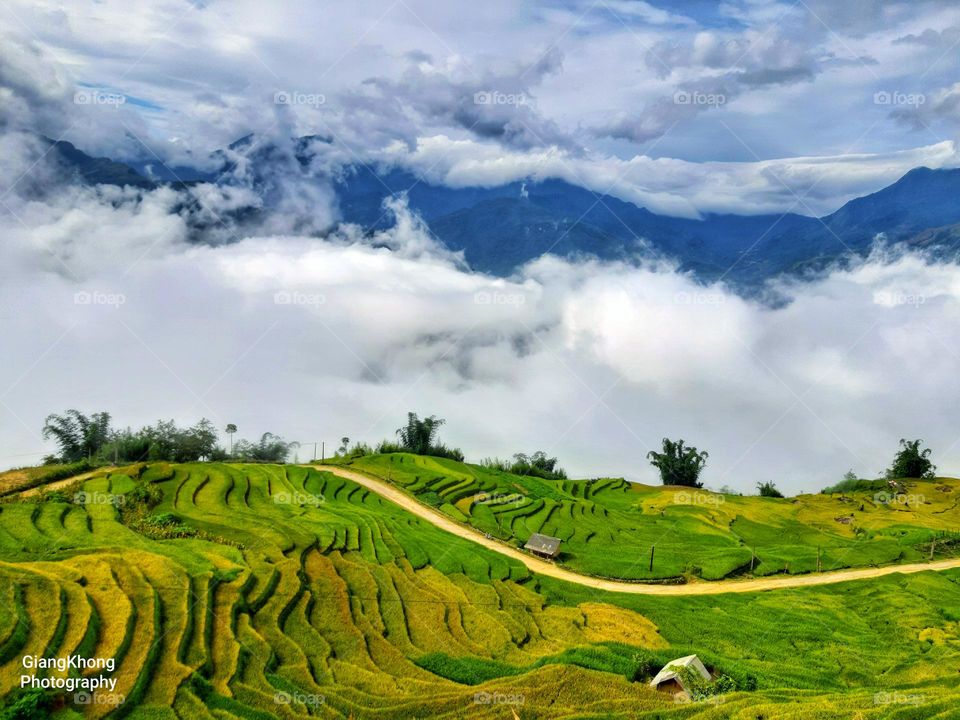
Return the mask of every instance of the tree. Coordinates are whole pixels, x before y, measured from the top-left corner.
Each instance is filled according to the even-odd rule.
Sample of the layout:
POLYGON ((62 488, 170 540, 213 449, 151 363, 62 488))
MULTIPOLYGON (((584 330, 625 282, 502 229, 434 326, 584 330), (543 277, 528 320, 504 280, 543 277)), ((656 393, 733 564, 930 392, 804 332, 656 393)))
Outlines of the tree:
POLYGON ((757 483, 757 488, 761 497, 780 498, 784 497, 782 493, 778 490, 772 481, 768 481, 761 483, 757 483))
POLYGON ((900 449, 894 459, 892 466, 886 472, 886 478, 891 479, 907 478, 930 479, 934 477, 936 467, 929 458, 932 452, 929 448, 921 449, 922 439, 912 440, 900 439, 900 449))
POLYGON ((230 456, 233 452, 233 436, 237 431, 237 426, 231 422, 226 425, 225 431, 230 438, 230 456))
POLYGON ((337 452, 341 455, 346 455, 348 451, 350 439, 346 436, 341 438, 341 445, 337 452))
POLYGON ((87 416, 75 409, 69 409, 62 415, 51 414, 46 418, 42 432, 45 439, 54 438, 58 444, 63 462, 75 462, 86 458, 91 459, 100 452, 110 436, 110 414, 104 411, 87 416))
POLYGON ((423 455, 428 455, 440 426, 446 421, 435 416, 430 416, 421 420, 416 413, 408 412, 407 425, 396 430, 403 447, 406 451, 416 454, 423 455))
POLYGON ((702 487, 699 477, 708 457, 708 453, 699 451, 694 447, 686 447, 683 440, 673 441, 665 437, 662 442, 662 452, 650 451, 647 456, 653 466, 659 469, 663 485, 678 485, 692 487, 702 487))
POLYGON ((236 455, 245 460, 264 462, 280 463, 285 461, 291 449, 299 447, 299 443, 284 441, 282 437, 266 432, 261 437, 258 443, 251 443, 245 440, 239 441, 236 445, 236 455))
POLYGON ((211 421, 203 418, 194 426, 179 433, 176 453, 178 462, 190 462, 209 457, 213 454, 217 444, 217 433, 211 421))

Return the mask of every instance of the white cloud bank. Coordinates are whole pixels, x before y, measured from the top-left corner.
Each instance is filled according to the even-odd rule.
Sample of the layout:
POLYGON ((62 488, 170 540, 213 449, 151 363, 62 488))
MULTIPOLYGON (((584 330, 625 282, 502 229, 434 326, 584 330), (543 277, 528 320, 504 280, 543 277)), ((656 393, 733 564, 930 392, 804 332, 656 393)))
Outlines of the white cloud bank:
POLYGON ((234 421, 248 437, 269 430, 306 443, 344 436, 372 441, 391 435, 409 410, 445 416, 444 441, 462 447, 469 459, 545 448, 576 476, 619 475, 651 483, 657 479, 643 457, 664 436, 681 437, 712 453, 704 480, 750 490, 757 481, 772 479, 786 490, 817 490, 850 468, 869 477, 883 470, 901 436, 924 437, 944 472, 960 472, 960 449, 952 396, 960 337, 960 269, 910 256, 872 259, 817 282, 783 288, 793 302, 776 310, 741 298, 719 286, 701 287, 669 267, 567 262, 547 257, 527 266, 515 282, 464 271, 457 257, 435 247, 424 228, 400 204, 395 229, 368 239, 346 227, 326 241, 294 236, 252 237, 220 247, 188 246, 167 190, 135 198, 112 191, 85 190, 58 204, 17 201, 13 208, 26 223, 6 227, 0 288, 0 368, 0 465, 22 465, 44 449, 39 430, 46 413, 71 408, 112 410, 118 422, 136 425, 171 416, 186 423, 207 415, 221 426, 234 421))
POLYGON ((491 143, 455 139, 441 135, 420 138, 413 149, 399 142, 372 156, 379 161, 404 167, 433 184, 456 186, 494 186, 527 179, 539 180, 558 178, 601 194, 608 194, 663 215, 694 218, 706 213, 762 214, 790 212, 803 215, 821 216, 833 212, 849 200, 885 188, 916 167, 944 168, 957 166, 960 160, 954 141, 944 141, 927 146, 884 154, 851 154, 817 157, 796 157, 749 162, 690 162, 673 158, 652 158, 641 154, 627 159, 592 154, 580 155, 556 148, 511 152, 491 143))

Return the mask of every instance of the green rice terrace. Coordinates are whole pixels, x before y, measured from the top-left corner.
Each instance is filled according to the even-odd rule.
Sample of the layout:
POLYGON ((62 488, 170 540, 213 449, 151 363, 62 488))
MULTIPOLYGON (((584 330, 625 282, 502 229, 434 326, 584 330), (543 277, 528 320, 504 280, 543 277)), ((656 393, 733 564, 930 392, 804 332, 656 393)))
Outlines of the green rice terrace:
MULTIPOLYGON (((522 564, 444 531, 357 484, 320 469, 289 465, 151 463, 89 471, 22 494, 8 484, 0 519, 0 718, 171 718, 507 718, 956 718, 960 711, 960 570, 898 575, 813 588, 697 597, 664 597, 610 593, 531 574, 522 564), (103 676, 117 682, 106 696, 19 689, 27 656, 111 658, 113 670, 38 669, 43 677, 103 676), (649 686, 650 679, 671 660, 695 653, 716 677, 726 676, 724 692, 683 704, 649 686)), ((722 504, 677 504, 671 488, 630 487, 621 481, 541 481, 443 460, 398 454, 357 459, 351 467, 394 482, 447 514, 512 542, 538 530, 564 538, 563 563, 584 572, 636 579, 647 577, 649 545, 656 542, 655 573, 661 579, 691 572, 718 579, 744 570, 756 545, 756 573, 808 570, 820 544, 825 568, 923 558, 930 537, 954 529, 956 482, 910 483, 910 492, 926 496, 922 507, 875 506, 863 498, 807 497, 784 501, 726 496, 722 504), (510 506, 477 500, 477 493, 523 495, 510 506)))
POLYGON ((610 478, 582 481, 531 478, 440 458, 399 453, 359 457, 349 461, 350 467, 389 482, 453 518, 504 541, 521 546, 534 532, 562 539, 559 562, 573 571, 604 577, 641 580, 661 580, 693 576, 714 580, 742 575, 793 574, 930 559, 931 543, 935 557, 953 554, 960 541, 960 482, 948 479, 906 482, 904 494, 895 495, 881 482, 874 491, 811 495, 782 499, 724 495, 697 488, 647 486, 610 478))

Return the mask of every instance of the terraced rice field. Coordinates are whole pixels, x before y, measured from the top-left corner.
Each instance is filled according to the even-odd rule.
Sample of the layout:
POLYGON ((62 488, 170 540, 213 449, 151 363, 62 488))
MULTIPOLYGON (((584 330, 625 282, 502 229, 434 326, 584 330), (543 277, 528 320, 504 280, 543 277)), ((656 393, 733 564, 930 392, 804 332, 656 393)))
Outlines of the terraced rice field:
POLYGON ((792 574, 927 560, 933 539, 935 557, 950 556, 960 528, 960 482, 949 479, 907 483, 907 495, 888 503, 868 492, 843 495, 809 495, 786 499, 744 497, 680 487, 652 487, 611 479, 553 481, 524 477, 444 459, 401 454, 362 457, 348 462, 351 467, 397 485, 424 503, 497 538, 521 545, 535 532, 562 538, 560 562, 573 570, 602 577, 649 580, 696 576, 712 580, 747 574, 761 576, 782 573, 792 574))
MULTIPOLYGON (((346 479, 312 469, 290 466, 196 464, 139 466, 103 473, 82 481, 85 504, 40 497, 0 504, 0 697, 14 701, 23 655, 113 657, 120 704, 76 704, 67 696, 53 713, 63 717, 204 718, 393 718, 916 717, 913 699, 921 696, 929 717, 949 717, 960 701, 960 572, 947 572, 768 594, 665 599, 601 594, 530 574, 522 565, 441 531, 346 479), (678 705, 643 682, 652 668, 692 651, 742 688, 711 703, 678 705), (171 516, 197 536, 162 539, 133 529, 109 495, 129 497, 138 486, 158 488, 163 498, 151 513, 171 516)), ((613 484, 590 491, 624 493, 613 484)))

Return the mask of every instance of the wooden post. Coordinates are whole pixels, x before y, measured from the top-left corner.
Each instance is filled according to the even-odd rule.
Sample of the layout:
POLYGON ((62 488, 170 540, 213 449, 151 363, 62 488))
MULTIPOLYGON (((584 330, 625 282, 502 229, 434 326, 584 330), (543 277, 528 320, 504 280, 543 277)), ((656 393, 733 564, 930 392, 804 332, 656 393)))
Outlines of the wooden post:
POLYGON ((930 558, 928 558, 932 561, 934 557, 935 545, 935 538, 931 540, 930 558))
POLYGON ((754 569, 755 557, 755 549, 751 547, 751 551, 750 572, 752 573, 754 569))
POLYGON ((649 570, 651 572, 653 571, 655 546, 651 546, 651 548, 649 570))
POLYGON ((821 548, 822 547, 818 546, 817 551, 817 573, 822 572, 821 555, 821 548))

